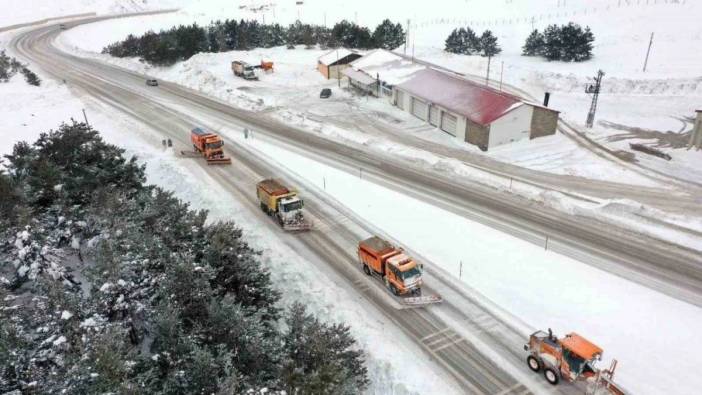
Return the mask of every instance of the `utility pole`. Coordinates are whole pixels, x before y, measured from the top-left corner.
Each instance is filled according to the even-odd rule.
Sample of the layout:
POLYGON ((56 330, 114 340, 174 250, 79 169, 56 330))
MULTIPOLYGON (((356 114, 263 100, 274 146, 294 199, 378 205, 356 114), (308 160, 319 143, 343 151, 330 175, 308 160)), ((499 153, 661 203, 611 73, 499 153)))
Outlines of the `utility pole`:
POLYGON ((490 67, 491 61, 491 56, 488 56, 487 74, 486 75, 486 83, 485 81, 486 86, 489 86, 490 67))
POLYGON ((337 58, 336 65, 337 69, 337 74, 338 86, 340 89, 340 71, 338 63, 339 61, 339 52, 337 48, 336 52, 337 58))
POLYGON ((594 79, 596 84, 590 84, 586 86, 586 93, 593 94, 593 97, 590 109, 587 117, 586 124, 588 128, 592 128, 594 124, 595 115, 597 107, 598 98, 600 93, 602 80, 605 74, 602 70, 599 70, 597 75, 594 79))
POLYGON ((406 55, 407 46, 409 38, 410 28, 410 19, 408 19, 407 22, 407 26, 405 40, 403 51, 404 54, 406 55))
POLYGON ((646 56, 645 61, 643 68, 643 72, 645 73, 647 68, 647 64, 649 59, 650 52, 651 50, 654 37, 654 33, 652 31, 649 44, 646 56))
POLYGON ((502 91, 503 79, 504 61, 502 61, 501 64, 500 82, 499 86, 499 90, 502 91))
POLYGON ((85 109, 82 109, 83 114, 84 116, 85 122, 87 126, 90 126, 88 121, 85 109))

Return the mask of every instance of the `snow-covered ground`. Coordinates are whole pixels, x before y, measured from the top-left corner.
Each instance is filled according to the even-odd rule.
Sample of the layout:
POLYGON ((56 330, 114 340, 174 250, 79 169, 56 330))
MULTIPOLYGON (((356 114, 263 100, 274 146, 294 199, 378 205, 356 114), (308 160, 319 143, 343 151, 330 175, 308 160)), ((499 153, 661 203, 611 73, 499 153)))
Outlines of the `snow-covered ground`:
MULTIPOLYGON (((82 108, 86 108, 89 122, 100 131, 105 140, 126 149, 128 156, 135 155, 146 165, 147 181, 173 191, 177 197, 190 203, 192 208, 210 210, 210 220, 235 220, 244 231, 247 242, 254 248, 262 251, 262 262, 271 270, 273 283, 283 294, 283 303, 302 302, 323 321, 345 323, 351 326, 352 334, 367 353, 367 362, 371 383, 368 394, 459 394, 449 378, 432 363, 416 357, 424 353, 384 316, 366 305, 357 296, 335 285, 341 281, 330 271, 321 270, 319 265, 308 260, 290 247, 273 232, 261 224, 259 219, 241 202, 234 199, 203 171, 190 166, 171 149, 162 149, 161 138, 143 127, 86 97, 81 97, 61 83, 56 83, 37 70, 43 81, 41 87, 32 87, 25 83, 21 75, 17 75, 7 83, 0 83, 0 96, 13 98, 0 103, 0 155, 10 154, 14 144, 19 141, 34 142, 39 134, 73 119, 83 120, 82 108), (399 339, 392 348, 385 347, 388 336, 399 339)), ((0 35, 0 44, 8 36, 0 35)))
POLYGON ((634 283, 492 229, 386 188, 284 149, 262 137, 244 140, 240 130, 230 132, 228 136, 259 151, 300 176, 318 189, 322 189, 360 216, 431 260, 431 264, 439 267, 455 277, 459 276, 459 265, 463 265, 462 281, 534 328, 552 327, 557 333, 579 332, 605 349, 605 364, 611 357, 619 360, 617 380, 634 393, 645 394, 694 394, 702 384, 700 376, 681 373, 692 371, 702 362, 702 355, 689 351, 702 349, 702 341, 697 334, 702 322, 702 309, 666 296, 634 283), (670 355, 687 356, 683 358, 666 358, 670 355))

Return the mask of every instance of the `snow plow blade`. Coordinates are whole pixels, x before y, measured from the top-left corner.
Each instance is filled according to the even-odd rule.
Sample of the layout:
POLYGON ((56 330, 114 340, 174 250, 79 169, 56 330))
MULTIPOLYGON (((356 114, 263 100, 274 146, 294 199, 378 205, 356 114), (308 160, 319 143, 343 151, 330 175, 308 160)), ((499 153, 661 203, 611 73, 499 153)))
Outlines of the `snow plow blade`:
POLYGON ((442 303, 442 298, 437 295, 433 295, 429 296, 407 297, 402 299, 402 305, 414 307, 427 305, 431 304, 442 303))
POLYGON ((208 158, 207 160, 207 164, 210 165, 228 165, 232 163, 232 162, 231 158, 208 158))
POLYGON ((305 222, 293 224, 285 224, 282 226, 283 230, 293 232, 297 232, 308 231, 312 229, 312 223, 307 221, 305 221, 305 222))

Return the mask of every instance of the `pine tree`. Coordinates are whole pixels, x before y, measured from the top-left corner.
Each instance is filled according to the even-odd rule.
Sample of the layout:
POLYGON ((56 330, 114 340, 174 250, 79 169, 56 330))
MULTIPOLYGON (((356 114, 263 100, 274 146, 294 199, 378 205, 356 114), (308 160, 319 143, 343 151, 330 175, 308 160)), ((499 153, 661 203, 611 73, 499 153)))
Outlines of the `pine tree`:
POLYGON ((482 45, 481 40, 471 28, 468 27, 464 29, 465 33, 463 33, 464 49, 463 53, 467 55, 471 55, 475 53, 480 53, 482 50, 482 45))
POLYGON ((586 27, 579 37, 576 44, 574 61, 579 62, 588 60, 592 58, 593 43, 595 39, 593 34, 590 28, 586 27))
POLYGON ((402 45, 405 41, 405 34, 400 23, 394 24, 388 19, 385 19, 382 23, 377 26, 372 35, 374 46, 378 48, 382 48, 388 50, 392 50, 402 45))
POLYGON ((554 24, 547 27, 544 32, 544 39, 545 43, 543 55, 549 60, 553 61, 562 59, 561 28, 554 24))
POLYGON ((482 51, 482 56, 490 57, 500 53, 502 49, 498 45, 498 39, 494 36, 490 30, 485 30, 480 38, 481 49, 482 51))
POLYGON ((363 364, 363 353, 354 350, 356 341, 350 336, 348 327, 344 325, 325 325, 307 313, 303 305, 297 303, 291 307, 286 322, 288 329, 284 339, 284 358, 282 370, 282 379, 286 392, 292 394, 355 394, 361 392, 368 385, 367 371, 363 364))
POLYGON ((540 56, 544 54, 545 50, 545 44, 544 35, 535 29, 527 38, 525 43, 523 49, 522 55, 527 56, 540 56))
POLYGON ((34 86, 40 86, 41 82, 41 81, 37 75, 26 67, 22 67, 21 71, 24 76, 27 83, 34 86))
POLYGON ((449 35, 445 41, 445 51, 451 53, 459 54, 462 53, 463 44, 461 36, 457 27, 449 35))

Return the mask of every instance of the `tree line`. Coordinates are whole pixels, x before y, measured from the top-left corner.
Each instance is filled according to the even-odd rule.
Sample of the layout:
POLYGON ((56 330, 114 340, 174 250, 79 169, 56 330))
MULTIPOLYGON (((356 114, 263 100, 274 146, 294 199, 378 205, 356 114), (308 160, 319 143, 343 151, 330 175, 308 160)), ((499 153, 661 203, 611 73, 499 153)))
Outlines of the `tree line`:
POLYGON ((464 28, 462 27, 453 30, 445 41, 445 51, 451 53, 469 55, 478 54, 485 57, 499 54, 502 51, 498 44, 498 40, 490 30, 486 30, 479 36, 469 27, 464 28))
MULTIPOLYGON (((541 56, 551 61, 567 61, 582 62, 592 58, 594 35, 589 27, 583 28, 579 25, 571 22, 565 25, 559 26, 554 24, 547 27, 542 34, 537 28, 528 36, 522 50, 522 56, 541 56)), ((469 55, 493 56, 501 52, 497 39, 490 30, 484 31, 481 35, 477 35, 470 27, 461 27, 453 30, 445 41, 444 51, 451 53, 469 55)))
POLYGON ((568 61, 580 62, 588 60, 592 58, 594 35, 588 26, 584 29, 579 25, 571 22, 566 25, 560 26, 553 24, 546 28, 543 33, 536 29, 528 36, 524 45, 522 54, 525 56, 541 56, 551 61, 568 61))
POLYGON ((368 385, 363 353, 345 325, 323 323, 298 304, 284 308, 258 253, 245 242, 243 232, 232 222, 207 223, 207 212, 193 210, 166 190, 145 184, 145 169, 132 158, 126 158, 122 149, 104 142, 96 131, 84 124, 75 122, 41 135, 35 143, 18 142, 0 169, 0 262, 8 263, 0 266, 0 393, 143 393, 164 394, 257 393, 278 394, 356 394, 368 385))
POLYGON ((323 49, 342 47, 364 49, 382 48, 393 50, 405 42, 405 33, 401 25, 386 19, 371 32, 369 28, 344 20, 337 23, 330 29, 324 26, 307 24, 297 21, 287 27, 276 24, 262 24, 256 21, 236 20, 215 21, 204 27, 196 24, 179 26, 157 32, 150 31, 141 36, 128 35, 123 41, 110 44, 101 51, 116 57, 139 57, 151 64, 162 66, 171 65, 176 62, 186 60, 197 53, 206 52, 218 52, 234 50, 249 50, 257 48, 268 48, 285 45, 289 48, 293 48, 297 45, 303 45, 307 48, 318 46, 323 49))

